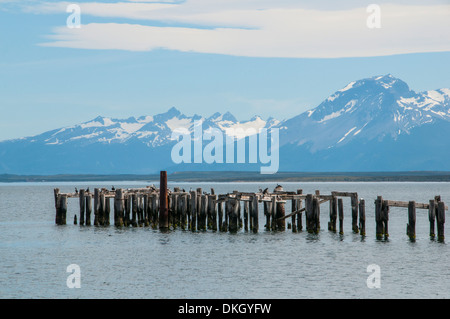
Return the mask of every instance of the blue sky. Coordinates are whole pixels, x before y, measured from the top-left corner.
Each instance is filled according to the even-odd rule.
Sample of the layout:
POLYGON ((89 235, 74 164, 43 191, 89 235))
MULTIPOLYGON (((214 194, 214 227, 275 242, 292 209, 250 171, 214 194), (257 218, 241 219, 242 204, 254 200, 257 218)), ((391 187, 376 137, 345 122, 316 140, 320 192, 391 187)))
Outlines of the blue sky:
POLYGON ((289 118, 316 106, 334 92, 353 80, 390 73, 408 83, 411 89, 419 91, 450 87, 450 4, 446 1, 378 1, 381 12, 381 29, 369 29, 366 24, 368 3, 359 1, 322 1, 282 0, 278 1, 256 0, 120 1, 75 2, 81 7, 81 29, 70 29, 65 25, 69 14, 64 9, 73 2, 0 0, 0 140, 33 135, 49 130, 87 121, 99 115, 120 118, 161 113, 174 106, 187 115, 200 114, 204 116, 229 111, 242 121, 256 114, 279 119, 289 118))

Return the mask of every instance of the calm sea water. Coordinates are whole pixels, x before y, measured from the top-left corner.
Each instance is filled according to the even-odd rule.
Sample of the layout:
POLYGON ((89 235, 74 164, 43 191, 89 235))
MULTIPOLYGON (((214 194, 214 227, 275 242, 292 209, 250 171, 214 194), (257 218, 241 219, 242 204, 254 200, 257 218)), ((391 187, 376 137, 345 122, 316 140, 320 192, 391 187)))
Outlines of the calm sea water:
MULTIPOLYGON (((450 298, 450 249, 448 244, 430 240, 427 211, 418 209, 416 226, 417 240, 411 243, 406 235, 407 209, 391 208, 388 241, 375 240, 374 200, 378 194, 386 199, 425 202, 439 194, 450 204, 450 183, 282 183, 285 190, 303 189, 305 193, 313 193, 317 188, 323 195, 335 191, 358 191, 359 197, 366 198, 366 238, 351 232, 350 199, 345 199, 344 236, 327 231, 328 204, 322 205, 321 220, 322 231, 318 234, 283 232, 273 233, 264 231, 264 216, 260 208, 260 231, 256 234, 241 231, 236 234, 213 232, 193 232, 177 230, 165 234, 150 228, 81 227, 73 224, 73 215, 79 213, 77 199, 69 199, 67 226, 54 225, 54 209, 53 188, 58 187, 64 192, 71 192, 76 187, 135 187, 144 184, 134 182, 78 183, 0 184, 0 298, 450 298), (66 267, 71 264, 78 264, 81 270, 81 289, 69 289, 66 284, 67 276, 66 267), (380 268, 381 288, 367 288, 367 266, 376 263, 380 268)), ((245 183, 201 184, 169 183, 169 187, 180 186, 186 189, 200 187, 206 190, 214 186, 216 193, 238 191, 254 191, 267 187, 273 189, 275 183, 245 183)))

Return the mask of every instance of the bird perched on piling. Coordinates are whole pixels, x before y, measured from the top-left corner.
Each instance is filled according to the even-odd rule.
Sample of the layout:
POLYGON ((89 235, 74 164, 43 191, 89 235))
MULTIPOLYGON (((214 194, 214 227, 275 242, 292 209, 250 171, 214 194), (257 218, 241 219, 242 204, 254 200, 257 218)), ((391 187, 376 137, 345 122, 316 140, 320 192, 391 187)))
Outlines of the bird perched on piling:
POLYGON ((78 190, 75 186, 75 193, 78 194, 78 190))
POLYGON ((113 191, 115 191, 115 187, 113 185, 111 189, 113 191))

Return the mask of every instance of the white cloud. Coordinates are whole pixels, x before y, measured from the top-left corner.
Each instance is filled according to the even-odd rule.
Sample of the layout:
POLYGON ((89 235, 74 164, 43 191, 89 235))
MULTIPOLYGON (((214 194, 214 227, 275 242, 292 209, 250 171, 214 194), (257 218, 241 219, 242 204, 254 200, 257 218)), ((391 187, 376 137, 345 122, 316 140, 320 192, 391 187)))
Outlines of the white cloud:
MULTIPOLYGON (((141 51, 163 48, 174 50, 256 57, 312 57, 323 58, 376 56, 408 53, 450 51, 450 5, 415 5, 381 4, 381 29, 370 29, 365 25, 368 14, 365 7, 350 8, 343 10, 305 9, 296 2, 289 0, 278 1, 234 0, 190 0, 183 2, 134 0, 130 2, 104 3, 81 3, 81 14, 112 19, 110 23, 95 23, 83 24, 81 29, 71 29, 64 27, 56 27, 48 38, 52 41, 41 44, 47 46, 87 49, 107 49, 141 51), (131 23, 116 23, 115 18, 128 18, 131 23), (155 22, 162 23, 173 26, 155 26, 155 22)), ((63 13, 69 2, 47 3, 27 7, 32 13, 63 13)))

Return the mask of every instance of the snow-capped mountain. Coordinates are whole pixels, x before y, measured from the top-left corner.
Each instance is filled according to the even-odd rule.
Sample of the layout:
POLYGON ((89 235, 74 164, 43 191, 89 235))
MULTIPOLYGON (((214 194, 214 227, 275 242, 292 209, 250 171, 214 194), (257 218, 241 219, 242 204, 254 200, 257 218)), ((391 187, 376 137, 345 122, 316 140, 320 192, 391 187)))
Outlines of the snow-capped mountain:
POLYGON ((234 134, 239 138, 245 137, 245 133, 271 127, 280 128, 280 171, 351 171, 450 170, 450 139, 450 89, 440 89, 417 93, 411 90, 405 82, 389 74, 354 81, 334 93, 316 107, 293 118, 282 121, 272 118, 265 120, 257 115, 247 121, 239 121, 230 113, 216 113, 207 118, 199 115, 186 116, 174 107, 165 113, 125 119, 116 119, 100 116, 90 121, 73 126, 56 129, 36 136, 0 142, 0 173, 27 174, 86 173, 94 174, 151 173, 164 169, 175 170, 223 170, 256 169, 247 165, 188 164, 176 166, 171 160, 170 153, 175 141, 171 140, 172 132, 178 129, 193 131, 195 122, 201 120, 203 129, 216 128, 227 134, 234 134))
POLYGON ((347 86, 337 91, 315 108, 283 123, 283 143, 294 143, 298 145, 309 144, 312 152, 343 145, 353 140, 357 137, 369 140, 375 139, 380 140, 387 136, 395 139, 402 134, 409 134, 414 128, 440 120, 450 121, 450 89, 445 89, 416 93, 410 90, 407 84, 389 74, 385 76, 378 76, 349 83, 347 86))
POLYGON ((42 143, 46 145, 60 145, 70 143, 76 145, 84 145, 96 143, 108 144, 117 143, 121 143, 140 142, 149 147, 158 147, 172 142, 171 140, 172 132, 178 129, 183 129, 193 131, 195 121, 202 121, 202 127, 204 131, 210 128, 217 128, 226 133, 228 129, 235 129, 242 128, 244 133, 247 128, 253 128, 257 131, 262 128, 272 126, 278 122, 272 118, 267 121, 258 116, 253 117, 252 120, 240 122, 229 112, 222 114, 217 112, 208 118, 204 118, 198 115, 188 117, 173 107, 165 113, 152 116, 144 116, 137 118, 131 117, 127 119, 116 119, 100 116, 90 121, 84 123, 47 132, 40 135, 28 138, 22 139, 22 141, 28 141, 32 143, 42 143))

